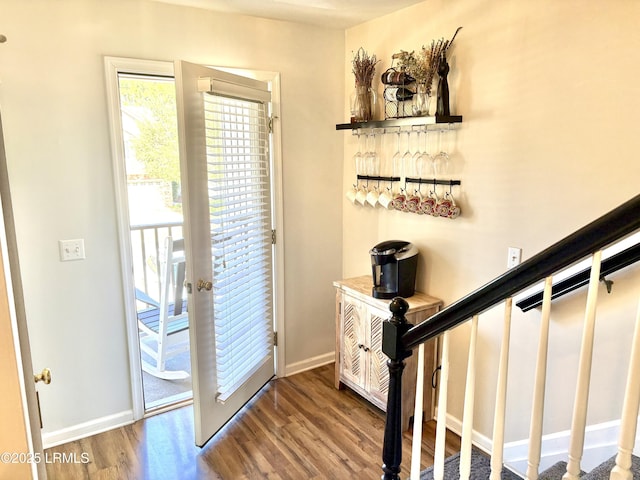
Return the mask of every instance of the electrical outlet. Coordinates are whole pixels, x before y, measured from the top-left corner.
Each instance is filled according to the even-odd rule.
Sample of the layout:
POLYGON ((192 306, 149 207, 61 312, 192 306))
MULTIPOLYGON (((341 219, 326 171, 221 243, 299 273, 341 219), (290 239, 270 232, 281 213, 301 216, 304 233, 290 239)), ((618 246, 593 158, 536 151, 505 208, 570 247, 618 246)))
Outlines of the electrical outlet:
POLYGON ((521 260, 522 250, 521 248, 513 247, 508 247, 508 253, 507 268, 512 268, 520 264, 521 260))
POLYGON ((60 261, 69 261, 85 259, 84 239, 74 239, 72 240, 59 240, 59 247, 60 261))

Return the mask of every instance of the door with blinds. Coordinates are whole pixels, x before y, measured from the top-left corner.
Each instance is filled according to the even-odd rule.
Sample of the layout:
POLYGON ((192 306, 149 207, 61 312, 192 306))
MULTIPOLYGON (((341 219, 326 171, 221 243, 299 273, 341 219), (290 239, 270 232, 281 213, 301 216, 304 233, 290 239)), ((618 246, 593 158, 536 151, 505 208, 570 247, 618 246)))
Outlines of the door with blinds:
POLYGON ((266 83, 184 62, 176 62, 175 71, 185 227, 187 273, 194 409, 195 443, 201 447, 274 375, 272 234, 269 117, 270 92, 266 83))

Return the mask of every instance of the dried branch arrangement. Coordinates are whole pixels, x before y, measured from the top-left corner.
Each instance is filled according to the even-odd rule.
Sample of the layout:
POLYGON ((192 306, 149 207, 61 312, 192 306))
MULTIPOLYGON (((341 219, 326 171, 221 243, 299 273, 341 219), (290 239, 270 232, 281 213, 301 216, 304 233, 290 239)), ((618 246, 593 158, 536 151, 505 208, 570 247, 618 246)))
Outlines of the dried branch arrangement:
POLYGON ((410 52, 402 51, 393 55, 393 58, 398 60, 398 66, 405 71, 419 83, 425 83, 427 90, 427 94, 430 94, 431 85, 436 74, 441 60, 446 57, 446 52, 451 46, 457 34, 462 27, 458 27, 451 40, 440 39, 432 41, 429 47, 424 46, 416 55, 415 51, 410 52))
POLYGON ((354 56, 352 62, 352 70, 355 76, 355 81, 356 85, 365 86, 371 86, 372 80, 375 73, 375 67, 378 61, 375 54, 369 56, 361 46, 354 56))

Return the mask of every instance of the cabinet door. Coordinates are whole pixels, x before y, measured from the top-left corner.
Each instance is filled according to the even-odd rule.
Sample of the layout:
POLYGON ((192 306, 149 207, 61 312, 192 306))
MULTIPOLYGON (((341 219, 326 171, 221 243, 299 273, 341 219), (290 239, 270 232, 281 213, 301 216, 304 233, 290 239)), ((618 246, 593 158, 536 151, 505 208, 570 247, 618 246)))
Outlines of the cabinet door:
POLYGON ((382 351, 382 336, 383 322, 390 317, 389 312, 385 312, 377 309, 370 308, 368 312, 368 320, 369 332, 367 345, 369 349, 368 356, 369 365, 368 372, 367 387, 372 397, 386 406, 389 384, 389 375, 387 363, 388 358, 382 351))
POLYGON ((344 380, 349 381, 360 387, 364 386, 366 369, 365 342, 365 317, 361 302, 357 301, 346 295, 342 296, 341 341, 341 376, 344 380))

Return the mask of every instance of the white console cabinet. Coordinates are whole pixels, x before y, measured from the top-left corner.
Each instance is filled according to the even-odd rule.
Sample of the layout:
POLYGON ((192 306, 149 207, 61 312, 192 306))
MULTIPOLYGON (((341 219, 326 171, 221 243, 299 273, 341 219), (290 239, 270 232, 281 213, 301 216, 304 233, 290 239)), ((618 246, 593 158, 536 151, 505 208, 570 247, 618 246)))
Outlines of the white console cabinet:
MULTIPOLYGON (((386 356, 382 351, 382 323, 392 315, 389 309, 390 300, 372 298, 372 280, 369 275, 333 282, 336 289, 336 368, 335 384, 336 388, 348 387, 381 409, 386 410, 389 379, 386 356)), ((414 412, 415 392, 417 365, 417 350, 406 361, 406 365, 403 375, 403 400, 402 409, 404 430, 408 428, 414 412)), ((421 322, 437 312, 442 304, 441 300, 416 291, 413 296, 406 299, 410 306, 406 316, 409 323, 416 324, 421 322)), ((430 374, 436 368, 436 341, 432 340, 425 344, 425 359, 426 385, 423 405, 425 418, 433 418, 434 394, 430 384, 430 374)))

